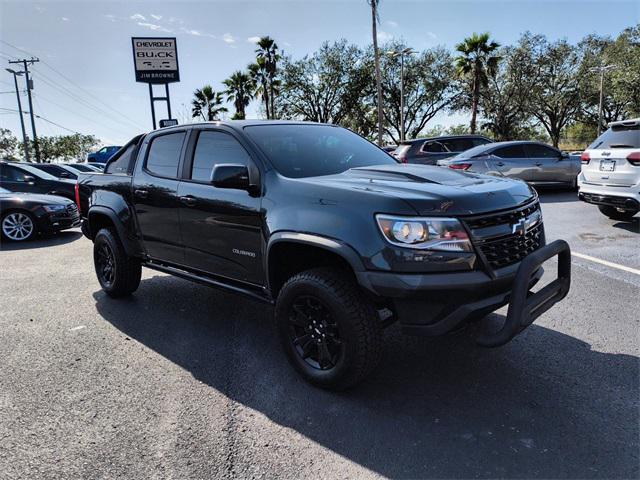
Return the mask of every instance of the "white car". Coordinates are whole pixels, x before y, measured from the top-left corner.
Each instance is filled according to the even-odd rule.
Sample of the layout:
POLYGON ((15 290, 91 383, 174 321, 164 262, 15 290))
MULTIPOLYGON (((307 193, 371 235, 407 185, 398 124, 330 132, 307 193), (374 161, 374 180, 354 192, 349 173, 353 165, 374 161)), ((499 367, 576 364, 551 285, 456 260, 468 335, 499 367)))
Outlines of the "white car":
POLYGON ((579 197, 583 201, 597 205, 601 212, 608 217, 617 220, 631 220, 634 215, 640 211, 640 118, 610 123, 608 129, 601 135, 581 154, 581 171, 578 177, 579 197))

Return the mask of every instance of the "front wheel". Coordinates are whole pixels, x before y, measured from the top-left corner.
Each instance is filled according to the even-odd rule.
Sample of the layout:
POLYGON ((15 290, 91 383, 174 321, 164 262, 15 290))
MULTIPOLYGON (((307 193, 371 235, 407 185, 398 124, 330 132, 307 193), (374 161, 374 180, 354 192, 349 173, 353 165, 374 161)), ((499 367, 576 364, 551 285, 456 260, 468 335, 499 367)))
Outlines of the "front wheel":
POLYGON ((127 255, 121 243, 117 237, 110 229, 105 228, 98 231, 94 241, 94 264, 97 277, 103 290, 110 296, 115 298, 129 295, 135 291, 139 285, 141 277, 141 263, 138 259, 127 255))
POLYGON ((15 211, 5 214, 2 218, 2 234, 8 239, 16 242, 30 240, 36 233, 35 221, 30 213, 23 211, 15 211))
POLYGON ((638 210, 627 211, 621 212, 615 208, 610 206, 600 205, 598 207, 601 213, 613 220, 630 221, 638 211, 638 210))
POLYGON ((280 338, 288 358, 296 370, 308 381, 323 388, 341 390, 353 386, 365 378, 378 364, 381 354, 382 337, 380 320, 374 307, 357 288, 346 272, 325 268, 319 268, 302 272, 289 279, 279 293, 276 304, 275 315, 280 338))

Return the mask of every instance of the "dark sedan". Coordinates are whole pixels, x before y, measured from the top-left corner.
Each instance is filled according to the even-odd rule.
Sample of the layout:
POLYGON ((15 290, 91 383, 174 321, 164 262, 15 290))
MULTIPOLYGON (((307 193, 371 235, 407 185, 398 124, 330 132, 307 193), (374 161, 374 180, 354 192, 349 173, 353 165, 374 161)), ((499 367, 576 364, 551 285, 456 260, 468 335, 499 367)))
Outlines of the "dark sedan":
POLYGON ((492 140, 480 135, 454 135, 450 136, 445 136, 429 138, 421 138, 402 142, 392 154, 403 163, 411 163, 429 165, 436 165, 436 161, 455 156, 457 154, 477 146, 492 143, 492 140))
POLYGON ((68 199, 58 196, 12 192, 0 187, 0 212, 2 237, 12 241, 27 241, 39 233, 52 233, 79 226, 81 219, 75 203, 68 199))
POLYGON ((578 175, 581 167, 579 157, 566 154, 555 148, 541 142, 525 141, 509 141, 493 143, 476 147, 446 160, 440 160, 437 165, 459 170, 519 179, 523 180, 533 185, 544 186, 564 186, 576 189, 578 175))
POLYGON ((62 178, 58 178, 51 174, 36 168, 31 164, 25 163, 18 163, 4 162, 0 161, 0 187, 10 191, 19 192, 58 195, 73 200, 75 199, 75 189, 76 181, 62 178))

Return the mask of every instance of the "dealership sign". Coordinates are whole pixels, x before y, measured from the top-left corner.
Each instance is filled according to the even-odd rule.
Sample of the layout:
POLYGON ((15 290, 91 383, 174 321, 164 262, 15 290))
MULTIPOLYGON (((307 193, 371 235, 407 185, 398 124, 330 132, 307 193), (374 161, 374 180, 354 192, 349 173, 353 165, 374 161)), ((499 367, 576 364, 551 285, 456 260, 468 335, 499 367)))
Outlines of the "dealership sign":
POLYGON ((136 81, 152 84, 165 84, 180 81, 179 72, 176 41, 176 38, 165 38, 135 37, 132 40, 134 62, 136 81))

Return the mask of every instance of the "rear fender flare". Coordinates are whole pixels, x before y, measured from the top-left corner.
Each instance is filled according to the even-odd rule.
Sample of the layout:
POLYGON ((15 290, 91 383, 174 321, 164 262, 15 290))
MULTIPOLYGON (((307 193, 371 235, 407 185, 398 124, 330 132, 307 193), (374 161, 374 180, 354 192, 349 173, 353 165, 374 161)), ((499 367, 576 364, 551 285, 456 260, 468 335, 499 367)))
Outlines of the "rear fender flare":
POLYGON ((89 230, 92 239, 97 233, 92 224, 98 216, 104 216, 108 217, 115 228, 116 232, 126 251, 127 255, 132 256, 140 256, 143 251, 141 244, 135 235, 135 230, 118 216, 114 210, 105 206, 91 206, 87 215, 89 230))

